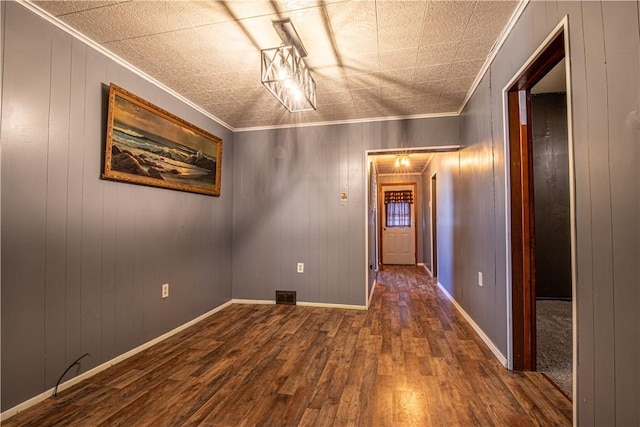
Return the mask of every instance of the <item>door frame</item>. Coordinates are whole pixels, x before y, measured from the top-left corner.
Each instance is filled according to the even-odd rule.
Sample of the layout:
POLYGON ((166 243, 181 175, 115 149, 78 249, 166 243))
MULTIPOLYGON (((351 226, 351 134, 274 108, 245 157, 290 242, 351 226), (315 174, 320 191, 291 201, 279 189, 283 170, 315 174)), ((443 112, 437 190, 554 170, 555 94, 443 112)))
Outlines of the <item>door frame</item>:
POLYGON ((430 177, 429 184, 430 198, 429 202, 430 222, 431 262, 431 273, 432 277, 437 277, 438 272, 437 235, 437 171, 435 171, 430 177))
POLYGON ((414 201, 412 211, 413 209, 413 215, 412 220, 414 224, 414 265, 417 265, 418 242, 417 237, 418 232, 417 211, 417 205, 419 198, 417 187, 417 182, 394 182, 392 183, 379 183, 378 200, 379 205, 378 214, 378 232, 379 252, 378 257, 380 263, 384 265, 382 229, 383 227, 383 214, 382 209, 384 209, 384 191, 383 187, 400 186, 413 186, 413 195, 414 201))
POLYGON ((571 256, 573 315, 573 395, 576 395, 577 350, 576 245, 574 148, 573 142, 571 80, 568 19, 566 15, 503 89, 504 132, 505 138, 505 192, 506 250, 507 314, 508 368, 516 370, 535 370, 535 253, 533 221, 533 207, 531 157, 531 134, 530 89, 561 60, 565 58, 569 168, 571 256))
MULTIPOLYGON (((374 272, 369 267, 369 232, 368 213, 370 206, 372 196, 370 191, 365 191, 365 202, 362 207, 363 229, 364 237, 363 256, 362 258, 363 262, 362 267, 364 271, 364 280, 363 284, 366 306, 368 309, 371 296, 375 290, 375 277, 377 273, 377 265, 374 272), (374 285, 370 293, 369 289, 369 280, 373 280, 374 285), (370 279, 373 274, 374 279, 370 279)), ((393 154, 406 153, 408 148, 402 148, 399 147, 395 148, 363 149, 362 164, 363 171, 367 171, 371 173, 369 169, 369 157, 381 154, 393 154)), ((429 152, 433 153, 458 151, 462 147, 459 145, 444 145, 442 146, 420 146, 410 148, 410 151, 429 152)), ((365 174, 362 184, 364 188, 368 188, 368 181, 369 177, 365 174)), ((379 245, 375 245, 375 252, 379 254, 379 245)), ((376 209, 379 209, 376 203, 376 209)))

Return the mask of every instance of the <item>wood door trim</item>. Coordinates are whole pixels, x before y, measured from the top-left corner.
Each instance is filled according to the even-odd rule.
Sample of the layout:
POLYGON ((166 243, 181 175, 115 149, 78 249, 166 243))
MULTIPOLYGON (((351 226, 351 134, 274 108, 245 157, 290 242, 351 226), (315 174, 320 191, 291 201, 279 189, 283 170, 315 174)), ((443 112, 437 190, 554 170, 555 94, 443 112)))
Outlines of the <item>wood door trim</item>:
POLYGON ((511 245, 512 331, 513 370, 536 370, 536 322, 535 289, 535 234, 533 182, 531 114, 530 101, 530 89, 565 57, 564 39, 564 30, 558 32, 538 56, 521 74, 507 91, 508 134, 510 194, 511 245), (520 115, 524 107, 527 116, 522 121, 520 115), (521 104, 523 92, 525 106, 521 104))
POLYGON ((432 277, 437 277, 438 273, 437 265, 438 261, 437 242, 438 244, 437 231, 437 176, 438 172, 436 169, 430 177, 429 182, 429 190, 430 202, 429 206, 431 245, 431 269, 432 277))
MULTIPOLYGON (((384 255, 382 233, 383 224, 382 217, 382 210, 384 206, 384 191, 383 186, 413 186, 414 204, 414 221, 416 220, 417 212, 416 204, 418 199, 417 188, 417 182, 399 182, 397 183, 379 183, 379 192, 378 196, 379 208, 379 228, 378 232, 379 240, 379 249, 380 251, 379 256, 380 264, 384 265, 384 260, 383 253, 384 255)), ((417 265, 417 254, 418 250, 417 231, 417 220, 414 229, 414 264, 417 265)))

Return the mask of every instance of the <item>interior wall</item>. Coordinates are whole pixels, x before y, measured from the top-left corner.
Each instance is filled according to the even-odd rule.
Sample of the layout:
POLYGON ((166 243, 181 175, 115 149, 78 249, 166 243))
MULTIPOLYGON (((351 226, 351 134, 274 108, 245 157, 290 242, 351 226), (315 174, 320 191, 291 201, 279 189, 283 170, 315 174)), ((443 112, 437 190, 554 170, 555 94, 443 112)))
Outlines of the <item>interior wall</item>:
POLYGON ((209 311, 231 299, 233 133, 14 2, 3 2, 4 12, 3 76, 1 145, 1 199, 2 373, 2 411, 6 410, 53 387, 65 368, 85 352, 91 353, 67 378, 95 367, 209 311), (175 191, 100 180, 107 119, 104 87, 113 82, 223 139, 222 185, 220 198, 175 191), (161 284, 170 283, 170 297, 161 300, 161 284))
MULTIPOLYGON (((463 280, 455 281, 454 286, 469 286, 453 292, 457 299, 462 294, 461 304, 493 340, 496 332, 482 320, 495 306, 503 310, 506 284, 505 166, 508 161, 504 149, 503 88, 566 14, 569 24, 573 139, 575 166, 577 288, 575 293, 577 312, 577 394, 573 400, 577 406, 577 425, 637 425, 640 421, 638 400, 640 380, 640 321, 637 308, 640 304, 638 260, 640 256, 638 169, 640 144, 638 117, 640 94, 637 89, 640 49, 639 2, 550 2, 530 2, 509 35, 461 116, 462 146, 459 178, 464 181, 469 172, 479 172, 477 187, 492 188, 480 206, 467 204, 456 207, 456 211, 469 209, 467 216, 487 215, 480 223, 486 225, 479 229, 466 221, 469 238, 484 245, 460 270, 463 280), (485 287, 473 286, 477 268, 494 273, 484 277, 485 287), (479 295, 472 297, 466 290, 474 289, 479 295)), ((463 185, 469 192, 477 183, 469 181, 463 185)), ((503 340, 496 343, 502 351, 505 347, 503 340)))
POLYGON ((421 175, 420 179, 422 187, 421 199, 422 211, 424 212, 421 223, 423 232, 421 242, 419 238, 418 245, 422 246, 423 262, 426 268, 433 274, 433 270, 431 262, 431 254, 432 250, 431 245, 431 208, 430 204, 431 200, 431 176, 427 172, 429 167, 429 163, 421 175))
MULTIPOLYGON (((460 176, 460 152, 449 152, 447 153, 436 153, 422 175, 422 185, 426 206, 431 202, 430 181, 432 175, 437 172, 437 225, 438 281, 454 298, 453 289, 460 289, 455 285, 461 266, 466 261, 458 257, 462 249, 461 242, 456 240, 459 235, 458 229, 460 225, 456 216, 457 206, 460 202, 459 198, 460 176)), ((428 220, 424 230, 422 243, 425 253, 428 251, 428 262, 431 263, 431 224, 428 220)), ((425 212, 425 216, 429 217, 429 212, 425 212)))
POLYGON ((369 185, 368 189, 369 199, 368 197, 369 206, 367 213, 367 231, 368 235, 367 244, 368 268, 367 293, 369 300, 372 294, 374 285, 377 275, 379 261, 378 248, 378 197, 378 173, 374 163, 368 158, 369 168, 369 185))
MULTIPOLYGON (((505 217, 504 194, 501 203, 494 181, 499 179, 498 172, 494 167, 497 151, 492 137, 491 88, 489 76, 485 75, 466 107, 460 122, 462 148, 455 152, 436 154, 421 177, 425 197, 432 203, 430 191, 431 176, 437 172, 437 221, 438 281, 456 300, 504 356, 508 354, 506 281, 504 271, 506 259, 504 245, 504 225, 505 217), (482 286, 479 285, 479 273, 482 273, 482 286)), ((431 225, 427 219, 422 245, 431 260, 431 225)))
POLYGON ((532 136, 535 224, 535 286, 537 298, 554 299, 572 299, 571 265, 570 189, 568 142, 568 129, 566 99, 566 92, 531 95, 532 136))
POLYGON ((365 150, 454 145, 459 143, 458 117, 437 118, 240 132, 235 138, 233 292, 233 297, 239 299, 274 300, 275 289, 296 290, 299 301, 365 306, 367 259, 364 245, 367 226, 367 211, 365 193, 369 186, 365 150), (305 273, 296 273, 296 262, 305 262, 305 273), (341 191, 349 195, 346 204, 340 201, 341 191))

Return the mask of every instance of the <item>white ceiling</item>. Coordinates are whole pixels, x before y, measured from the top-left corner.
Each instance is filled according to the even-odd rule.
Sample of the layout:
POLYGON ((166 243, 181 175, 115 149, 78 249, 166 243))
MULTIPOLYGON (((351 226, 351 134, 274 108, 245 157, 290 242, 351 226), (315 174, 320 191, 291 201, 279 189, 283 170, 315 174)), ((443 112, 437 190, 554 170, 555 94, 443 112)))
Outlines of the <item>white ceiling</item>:
POLYGON ((496 42, 518 6, 518 1, 381 1, 281 0, 268 1, 32 1, 35 5, 196 104, 234 129, 319 122, 457 113, 496 42), (289 114, 260 83, 260 50, 279 46, 281 41, 272 26, 272 21, 290 17, 308 53, 307 62, 317 83, 318 111, 289 114))

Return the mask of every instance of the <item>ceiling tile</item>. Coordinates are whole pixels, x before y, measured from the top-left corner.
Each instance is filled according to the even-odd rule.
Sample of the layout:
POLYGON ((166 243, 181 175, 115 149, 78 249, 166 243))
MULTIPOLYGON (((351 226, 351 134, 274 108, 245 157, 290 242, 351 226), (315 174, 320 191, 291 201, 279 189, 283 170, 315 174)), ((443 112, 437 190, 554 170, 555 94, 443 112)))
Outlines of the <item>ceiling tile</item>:
POLYGON ((497 38, 500 34, 506 23, 513 13, 518 4, 518 1, 478 1, 468 26, 464 34, 464 39, 491 36, 497 38))
POLYGON ((99 8, 116 4, 123 0, 115 1, 101 1, 97 0, 93 1, 33 1, 34 4, 46 10, 54 16, 58 16, 82 11, 86 10, 99 8))
POLYGON ((404 86, 392 84, 381 85, 382 96, 390 98, 403 98, 415 96, 420 94, 419 89, 414 86, 404 86))
POLYGON ((413 109, 418 110, 425 107, 438 102, 439 98, 438 94, 432 95, 423 95, 415 96, 404 98, 398 98, 397 101, 405 105, 409 106, 413 109))
POLYGON ((366 89, 352 90, 351 93, 354 101, 368 101, 377 100, 382 97, 382 92, 380 88, 368 88, 366 89))
POLYGON ((354 74, 378 72, 380 67, 379 58, 379 54, 377 53, 361 54, 355 54, 341 58, 341 61, 345 74, 354 74))
POLYGON ((448 74, 449 79, 453 79, 465 77, 474 77, 478 74, 482 67, 485 61, 483 60, 471 60, 473 61, 455 62, 451 64, 451 69, 449 75, 448 74))
POLYGON ((444 93, 449 92, 468 91, 468 90, 475 79, 474 75, 473 77, 452 78, 448 78, 444 87, 443 88, 444 93))
POLYGON ((349 113, 350 111, 355 110, 355 104, 352 100, 351 102, 339 103, 330 105, 330 108, 325 108, 321 106, 318 108, 318 112, 322 110, 324 114, 325 113, 333 115, 337 115, 349 113))
POLYGON ((415 67, 417 55, 417 48, 411 48, 409 49, 402 49, 398 50, 381 52, 379 53, 380 71, 385 71, 395 69, 400 69, 412 67, 415 67))
POLYGON ((350 89, 354 90, 361 89, 366 89, 379 87, 380 83, 379 73, 364 73, 362 74, 352 74, 347 76, 347 81, 350 89))
POLYGON ((217 87, 248 87, 261 85, 260 80, 260 74, 256 69, 251 71, 235 71, 217 72, 204 76, 207 80, 211 80, 217 87))
POLYGON ((388 84, 411 85, 414 83, 415 68, 405 68, 403 69, 395 69, 382 72, 379 73, 381 84, 388 84))
POLYGON ((390 2, 376 2, 379 47, 381 51, 394 50, 418 46, 424 22, 427 3, 423 2, 407 1, 394 1, 390 2))
POLYGON ((317 63, 321 61, 327 64, 336 64, 338 54, 333 49, 331 34, 326 29, 328 24, 324 7, 311 7, 286 13, 286 17, 290 19, 304 47, 308 54, 308 63, 317 63))
POLYGON ((100 43, 117 40, 121 40, 133 37, 137 37, 153 33, 152 29, 147 26, 136 18, 133 13, 136 7, 135 3, 121 3, 61 16, 62 21, 83 33, 96 42, 100 43), (121 19, 126 15, 128 19, 121 19))
POLYGON ((427 81, 414 85, 415 94, 409 96, 426 95, 439 95, 442 91, 446 83, 446 80, 436 80, 434 81, 427 81))
POLYGON ((238 20, 265 15, 269 15, 274 14, 283 17, 288 17, 292 12, 321 6, 323 1, 315 0, 281 0, 277 1, 263 0, 233 0, 231 1, 220 1, 233 15, 234 19, 238 20))
POLYGON ((455 56, 460 42, 449 42, 445 43, 421 46, 418 51, 416 66, 422 66, 451 63, 455 56))
POLYGON ((448 77, 451 67, 451 63, 444 64, 432 65, 421 67, 417 67, 415 70, 414 79, 414 83, 418 84, 426 82, 440 80, 444 80, 448 77))
POLYGON ((340 91, 338 92, 319 92, 317 95, 317 101, 320 106, 335 104, 351 102, 353 101, 351 91, 340 91))
POLYGON ((459 106, 465 98, 468 92, 469 91, 450 91, 442 93, 438 100, 438 104, 456 104, 459 106))
POLYGON ((320 78, 315 80, 316 84, 317 92, 321 93, 340 91, 344 91, 349 90, 349 86, 346 78, 320 78))
POLYGON ((231 15, 223 2, 209 1, 171 1, 173 9, 176 11, 176 16, 189 22, 189 27, 195 27, 229 21, 233 21, 234 17, 231 15))
POLYGON ((447 1, 432 1, 428 3, 427 12, 421 38, 421 45, 435 44, 462 40, 464 32, 468 25, 475 7, 476 1, 455 1, 451 2, 447 1))
POLYGON ((181 55, 180 50, 176 47, 171 46, 166 44, 156 36, 143 36, 145 37, 134 38, 104 43, 103 46, 107 49, 117 54, 126 60, 138 61, 144 58, 145 63, 160 64, 164 64, 168 61, 170 62, 177 56, 181 55))
POLYGON ((191 25, 188 19, 179 13, 174 6, 177 2, 163 1, 142 1, 131 10, 131 14, 141 22, 143 22, 150 30, 153 34, 172 31, 190 27, 191 25))
POLYGON ((460 45, 457 51, 455 59, 457 61, 479 59, 486 59, 489 53, 490 48, 492 47, 496 39, 492 37, 487 38, 471 39, 461 41, 460 45))
POLYGON ((375 2, 344 2, 326 5, 326 9, 330 24, 330 28, 333 32, 333 36, 339 55, 343 62, 348 58, 357 53, 361 54, 366 53, 377 53, 378 49, 377 40, 377 32, 375 2))

